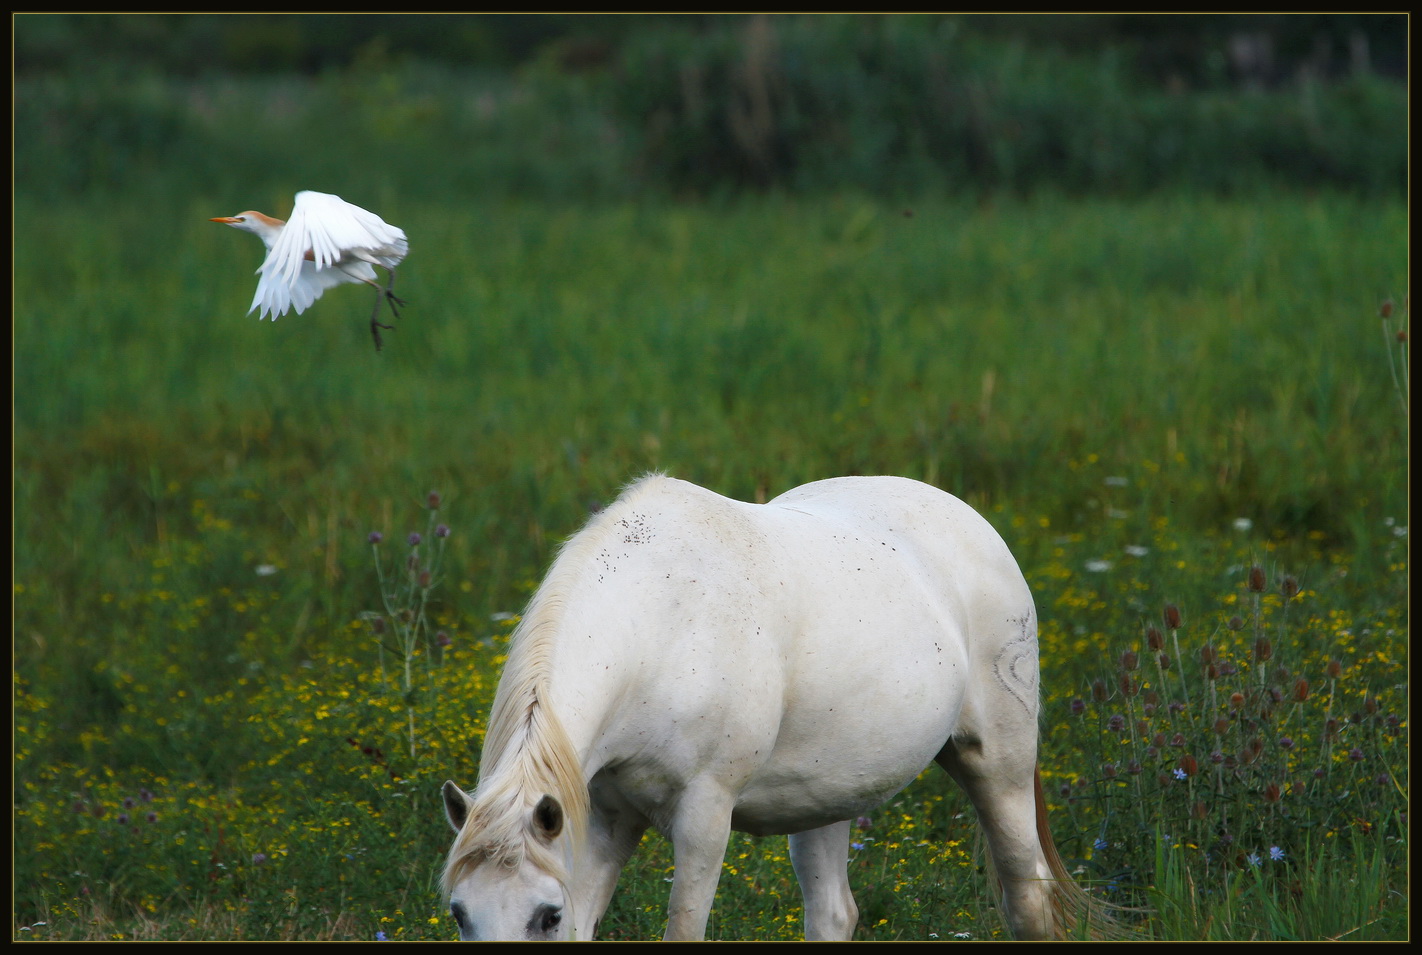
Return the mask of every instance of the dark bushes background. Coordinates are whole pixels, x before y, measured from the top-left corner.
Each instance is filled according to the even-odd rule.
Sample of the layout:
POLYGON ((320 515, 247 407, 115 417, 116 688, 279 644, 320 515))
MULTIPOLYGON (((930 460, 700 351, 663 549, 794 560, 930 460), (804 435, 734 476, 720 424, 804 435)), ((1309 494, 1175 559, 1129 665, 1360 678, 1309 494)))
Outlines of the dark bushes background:
POLYGON ((248 177, 298 158, 303 143, 330 136, 351 142, 352 162, 340 174, 416 191, 435 174, 455 193, 533 194, 588 198, 654 193, 701 196, 770 189, 796 192, 852 188, 880 194, 1042 189, 1121 196, 1166 188, 1221 192, 1297 186, 1395 194, 1407 188, 1406 17, 1390 15, 1128 16, 605 16, 29 15, 15 19, 16 189, 33 196, 131 188, 134 179, 159 180, 166 163, 218 179, 249 168, 248 177))

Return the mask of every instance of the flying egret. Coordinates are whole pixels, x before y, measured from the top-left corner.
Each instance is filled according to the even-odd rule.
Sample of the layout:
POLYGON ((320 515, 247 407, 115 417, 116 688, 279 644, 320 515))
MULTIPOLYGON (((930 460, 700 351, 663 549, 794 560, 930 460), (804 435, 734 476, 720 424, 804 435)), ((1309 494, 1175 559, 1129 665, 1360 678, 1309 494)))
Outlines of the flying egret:
POLYGON ((382 301, 388 302, 394 317, 399 318, 397 306, 407 304, 393 294, 395 268, 407 254, 408 244, 404 231, 383 221, 379 216, 330 194, 304 190, 297 193, 290 219, 285 222, 255 211, 210 219, 259 236, 269 253, 257 272, 261 275, 249 314, 261 308, 260 319, 270 314, 273 320, 293 307, 299 315, 329 288, 346 283, 366 283, 379 290, 370 324, 377 351, 382 347, 380 328, 393 328, 378 321, 382 301), (383 287, 378 281, 374 266, 379 264, 389 272, 389 283, 383 287))

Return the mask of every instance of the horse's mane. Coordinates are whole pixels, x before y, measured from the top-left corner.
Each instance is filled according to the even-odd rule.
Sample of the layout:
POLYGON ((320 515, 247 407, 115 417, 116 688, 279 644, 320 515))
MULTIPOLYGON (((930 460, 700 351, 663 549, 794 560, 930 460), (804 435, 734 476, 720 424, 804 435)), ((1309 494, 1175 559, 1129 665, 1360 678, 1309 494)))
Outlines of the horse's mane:
POLYGON ((446 893, 473 867, 487 859, 512 867, 527 859, 562 880, 567 876, 563 860, 541 841, 532 837, 530 818, 533 808, 545 794, 557 797, 564 811, 564 824, 575 843, 584 836, 590 800, 579 757, 566 730, 550 707, 549 673, 570 587, 626 504, 649 490, 664 478, 654 472, 629 485, 619 498, 563 544, 545 579, 532 598, 510 640, 508 656, 495 695, 486 730, 479 777, 469 814, 451 849, 442 879, 446 893))

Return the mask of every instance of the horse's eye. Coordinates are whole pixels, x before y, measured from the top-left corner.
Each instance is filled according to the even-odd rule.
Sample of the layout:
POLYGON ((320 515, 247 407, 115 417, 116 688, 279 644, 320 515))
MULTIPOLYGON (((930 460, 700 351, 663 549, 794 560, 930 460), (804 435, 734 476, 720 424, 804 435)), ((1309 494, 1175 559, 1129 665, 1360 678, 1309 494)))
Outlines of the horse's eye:
POLYGON ((560 908, 544 907, 540 912, 537 920, 540 932, 546 934, 552 932, 561 922, 562 916, 562 912, 560 908))

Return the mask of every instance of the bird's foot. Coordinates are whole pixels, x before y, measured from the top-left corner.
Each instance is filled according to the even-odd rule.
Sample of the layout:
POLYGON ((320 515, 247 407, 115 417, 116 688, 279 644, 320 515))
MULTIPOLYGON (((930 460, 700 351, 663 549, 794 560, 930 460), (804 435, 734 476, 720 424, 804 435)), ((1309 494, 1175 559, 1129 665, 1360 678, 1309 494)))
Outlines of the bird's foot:
POLYGON ((383 290, 385 300, 389 305, 393 314, 398 318, 399 314, 397 306, 403 307, 407 304, 406 300, 398 297, 389 289, 383 290))
POLYGON ((380 323, 375 317, 372 317, 371 324, 371 330, 377 352, 381 351, 383 343, 380 333, 380 329, 393 330, 394 326, 380 323))

